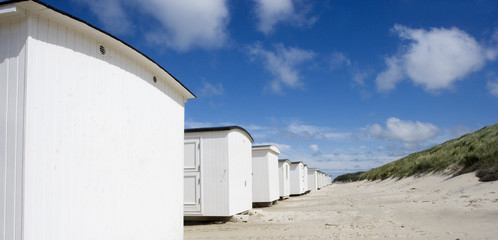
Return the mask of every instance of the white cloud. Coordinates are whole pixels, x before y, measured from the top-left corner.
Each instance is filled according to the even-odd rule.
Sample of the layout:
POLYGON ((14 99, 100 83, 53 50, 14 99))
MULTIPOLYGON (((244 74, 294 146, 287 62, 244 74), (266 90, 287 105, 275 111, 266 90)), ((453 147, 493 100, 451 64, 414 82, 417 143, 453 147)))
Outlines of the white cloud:
POLYGON ((226 38, 226 26, 228 22, 228 8, 225 0, 205 0, 201 1, 193 0, 184 0, 180 1, 174 0, 147 0, 147 3, 141 3, 138 5, 143 5, 149 14, 152 14, 164 29, 149 34, 148 38, 158 44, 163 43, 175 49, 182 51, 188 50, 192 47, 196 47, 209 48, 222 46, 226 38))
POLYGON ((314 151, 316 152, 320 150, 319 149, 318 145, 314 144, 313 144, 309 146, 311 147, 310 148, 314 151))
POLYGON ((103 28, 109 31, 112 31, 113 34, 125 34, 133 31, 134 27, 127 16, 126 9, 122 1, 118 0, 108 0, 94 1, 76 0, 72 0, 78 3, 87 5, 90 10, 97 18, 103 25, 103 28))
POLYGON ((190 120, 186 120, 185 123, 185 128, 196 128, 213 127, 214 125, 215 124, 208 122, 197 122, 190 120))
POLYGON ((298 68, 300 64, 307 62, 314 58, 315 54, 313 51, 304 50, 299 48, 291 47, 287 48, 281 44, 277 44, 275 47, 275 51, 266 50, 259 44, 255 44, 249 48, 250 55, 254 57, 261 57, 264 61, 266 69, 276 78, 270 83, 272 91, 276 93, 282 93, 282 86, 293 88, 296 88, 303 85, 301 81, 298 68))
POLYGON ((370 125, 366 128, 371 136, 378 139, 384 139, 388 140, 401 141, 405 143, 405 147, 412 148, 414 143, 422 142, 430 139, 438 135, 441 131, 438 127, 430 123, 424 123, 417 121, 416 122, 410 121, 404 121, 397 118, 391 117, 386 122, 386 128, 384 128, 378 124, 370 125))
POLYGON ((410 44, 404 48, 406 50, 399 56, 393 56, 385 58, 387 69, 378 75, 376 79, 378 91, 387 91, 393 89, 398 82, 404 78, 408 78, 416 84, 422 86, 429 91, 450 88, 455 81, 462 80, 470 73, 480 70, 485 64, 487 60, 494 60, 494 55, 489 50, 482 46, 471 36, 465 32, 457 28, 433 28, 428 31, 421 29, 413 29, 397 24, 393 27, 393 32, 403 39, 408 40, 410 44))
POLYGON ((199 92, 199 95, 202 96, 210 96, 223 95, 224 93, 224 89, 221 83, 219 83, 215 85, 209 82, 205 81, 203 81, 204 86, 203 87, 199 92))
POLYGON ((130 20, 132 15, 140 13, 142 18, 151 17, 154 22, 148 22, 147 26, 150 27, 144 35, 147 40, 158 45, 165 45, 179 51, 186 51, 194 47, 207 48, 221 47, 224 43, 227 37, 226 26, 229 20, 229 15, 226 0, 205 0, 201 1, 193 0, 154 0, 132 1, 107 0, 99 1, 91 1, 73 0, 86 4, 108 30, 115 34, 122 34, 131 30, 131 25, 130 20))
POLYGON ((330 128, 310 125, 300 124, 296 122, 292 122, 288 127, 286 131, 294 136, 307 139, 315 139, 332 140, 343 139, 351 136, 351 133, 345 132, 333 132, 330 128))
POLYGON ((489 91, 493 96, 498 97, 498 81, 488 81, 487 83, 487 87, 489 91))
POLYGON ((377 89, 382 92, 385 92, 394 89, 397 83, 403 79, 403 71, 401 66, 400 65, 400 61, 395 57, 387 57, 385 60, 387 66, 387 70, 386 70, 378 75, 377 74, 376 81, 377 89))
POLYGON ((294 2, 291 0, 254 0, 256 7, 256 14, 258 18, 258 30, 266 34, 268 34, 273 31, 276 24, 280 22, 287 22, 293 25, 298 26, 311 26, 316 21, 316 17, 308 17, 306 16, 308 12, 307 7, 296 7, 294 2), (300 9, 303 10, 297 13, 296 9, 300 9))
POLYGON ((346 57, 344 53, 340 52, 333 52, 332 55, 330 62, 332 70, 337 69, 344 67, 348 67, 351 66, 351 62, 349 58, 346 57))

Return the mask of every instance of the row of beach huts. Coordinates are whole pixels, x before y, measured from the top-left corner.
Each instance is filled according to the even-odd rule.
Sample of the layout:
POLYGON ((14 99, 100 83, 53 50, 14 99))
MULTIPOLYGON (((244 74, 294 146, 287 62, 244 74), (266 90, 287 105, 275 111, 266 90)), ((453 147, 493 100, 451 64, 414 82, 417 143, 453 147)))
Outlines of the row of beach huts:
POLYGON ((169 239, 183 239, 184 216, 229 216, 246 211, 252 207, 252 203, 273 203, 277 198, 306 193, 330 183, 330 177, 318 171, 306 170, 305 164, 278 160, 278 149, 273 146, 252 146, 253 139, 245 130, 235 127, 184 130, 185 103, 196 96, 159 64, 128 44, 80 19, 37 0, 8 0, 0 3, 0 240, 169 239))
POLYGON ((214 218, 228 218, 234 215, 247 212, 253 207, 270 206, 280 199, 284 200, 290 196, 298 196, 321 188, 330 184, 332 180, 330 176, 315 168, 310 168, 302 162, 292 162, 287 159, 279 159, 280 152, 277 146, 271 145, 252 146, 253 138, 245 129, 237 126, 189 129, 185 129, 184 158, 184 212, 185 220, 208 220, 214 218))

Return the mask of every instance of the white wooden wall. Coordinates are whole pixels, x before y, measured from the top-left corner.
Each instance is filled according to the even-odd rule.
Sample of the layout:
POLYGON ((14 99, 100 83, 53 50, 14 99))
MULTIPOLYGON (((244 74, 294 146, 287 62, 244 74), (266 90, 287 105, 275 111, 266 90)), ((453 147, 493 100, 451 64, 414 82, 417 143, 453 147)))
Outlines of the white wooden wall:
POLYGON ((307 192, 309 190, 308 185, 308 167, 306 164, 303 169, 303 177, 304 181, 303 188, 303 192, 307 192))
POLYGON ((280 197, 287 198, 290 194, 290 166, 289 162, 285 161, 284 162, 280 161, 279 162, 279 193, 280 197))
POLYGON ((308 169, 308 175, 307 173, 308 179, 307 183, 308 185, 308 190, 313 191, 318 189, 318 175, 316 169, 308 169))
POLYGON ((268 149, 263 149, 253 148, 252 153, 252 173, 253 187, 252 191, 253 197, 253 202, 272 202, 279 199, 279 179, 278 156, 279 155, 272 151, 271 152, 269 146, 268 149))
POLYGON ((23 182, 23 167, 24 103, 24 99, 26 55, 26 49, 27 27, 25 18, 18 18, 16 19, 3 19, 0 23, 0 196, 0 239, 22 239, 22 204, 23 194, 22 190, 23 182))
POLYGON ((196 138, 200 139, 200 148, 201 162, 200 166, 201 192, 201 213, 185 211, 184 216, 231 216, 244 211, 252 209, 252 175, 251 141, 242 131, 235 129, 227 131, 185 132, 185 139, 191 139, 196 138))
MULTIPOLYGON (((62 239, 181 239, 183 235, 183 217, 182 195, 178 193, 183 191, 183 143, 184 97, 162 80, 155 83, 151 80, 156 73, 135 59, 114 41, 102 39, 34 13, 27 12, 27 24, 14 27, 13 22, 6 28, 2 20, 1 44, 3 49, 5 36, 12 39, 16 36, 22 41, 22 34, 16 35, 11 33, 27 31, 29 36, 24 49, 21 44, 15 45, 21 54, 26 54, 26 63, 20 58, 16 60, 12 52, 1 51, 2 61, 0 73, 4 77, 6 67, 9 75, 16 74, 12 69, 18 68, 19 78, 25 80, 24 119, 24 154, 23 239, 57 240, 62 239), (99 52, 100 43, 106 47, 107 53, 104 57, 99 52)), ((3 145, 0 151, 3 156, 8 155, 6 179, 2 181, 6 190, 3 200, 9 207, 19 202, 20 191, 13 193, 22 180, 15 174, 20 172, 17 157, 21 156, 22 141, 17 139, 20 127, 10 121, 21 123, 23 108, 14 102, 5 102, 5 97, 22 102, 22 94, 11 84, 7 94, 2 86, 2 108, 8 107, 7 116, 2 115, 2 125, 7 118, 9 122, 7 130, 0 130, 3 145)), ((15 218, 15 227, 8 223, 2 230, 8 240, 17 231, 19 218, 15 218)), ((2 213, 4 223, 18 215, 16 206, 2 213)), ((8 84, 17 80, 9 77, 8 84)), ((0 84, 6 84, 2 77, 0 84)))
POLYGON ((251 148, 252 143, 248 136, 239 129, 236 129, 229 132, 228 136, 229 142, 229 176, 230 180, 229 187, 230 191, 229 194, 229 209, 230 215, 232 215, 252 209, 252 146, 251 148))
POLYGON ((185 139, 190 139, 195 138, 200 139, 200 162, 201 195, 201 213, 184 212, 184 216, 229 216, 229 209, 228 202, 229 198, 228 187, 229 182, 228 155, 228 145, 227 132, 204 132, 200 133, 185 133, 185 139))
POLYGON ((297 164, 291 164, 290 167, 290 177, 291 175, 290 184, 290 194, 293 195, 298 195, 304 193, 304 166, 301 162, 297 164))

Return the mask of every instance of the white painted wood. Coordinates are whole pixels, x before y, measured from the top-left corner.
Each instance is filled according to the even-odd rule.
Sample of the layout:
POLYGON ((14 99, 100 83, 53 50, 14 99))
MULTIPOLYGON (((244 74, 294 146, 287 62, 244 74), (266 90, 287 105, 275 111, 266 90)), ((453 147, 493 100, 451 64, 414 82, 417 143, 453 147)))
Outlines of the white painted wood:
POLYGON ((310 168, 309 170, 308 168, 308 175, 307 173, 308 178, 308 182, 307 180, 308 185, 308 189, 309 191, 313 191, 318 190, 318 174, 317 169, 310 168))
POLYGON ((284 199, 289 197, 290 195, 290 164, 291 162, 287 159, 281 159, 283 160, 279 160, 279 196, 284 199))
POLYGON ((304 191, 306 194, 309 190, 308 183, 308 167, 305 163, 304 165, 303 172, 304 184, 303 189, 304 187, 304 191))
POLYGON ((280 152, 276 146, 269 145, 267 146, 252 146, 252 179, 253 183, 252 192, 252 203, 270 203, 279 199, 280 196, 279 191, 279 179, 278 156, 280 152))
POLYGON ((291 176, 290 185, 290 194, 293 195, 300 195, 305 193, 306 191, 305 179, 304 170, 304 163, 300 162, 291 162, 290 169, 290 178, 291 176))
POLYGON ((194 138, 192 139, 185 139, 184 144, 184 211, 187 212, 200 213, 201 209, 201 193, 200 166, 200 138, 194 138))
POLYGON ((184 102, 194 96, 163 69, 140 53, 119 41, 83 23, 31 1, 8 4, 24 11, 25 15, 0 18, 0 133, 1 179, 3 208, 1 234, 5 239, 48 240, 72 239, 181 239, 183 235, 183 195, 183 161, 184 102), (102 44, 107 50, 103 56, 98 49, 102 44), (153 80, 154 75, 158 79, 156 84, 153 80))
MULTIPOLYGON (((202 216, 211 217, 228 217, 248 210, 252 208, 252 180, 251 175, 252 171, 251 146, 253 140, 247 132, 238 128, 230 127, 224 128, 192 129, 185 130, 185 140, 186 142, 193 138, 200 139, 200 199, 201 211, 197 212, 184 211, 184 217, 202 216)), ((191 191, 186 188, 185 191, 191 191)))
POLYGON ((12 19, 2 16, 0 23, 0 160, 0 203, 2 207, 0 209, 0 239, 22 239, 22 224, 23 172, 24 112, 25 96, 24 98, 25 84, 26 48, 27 29, 26 24, 26 19, 18 18, 12 19))

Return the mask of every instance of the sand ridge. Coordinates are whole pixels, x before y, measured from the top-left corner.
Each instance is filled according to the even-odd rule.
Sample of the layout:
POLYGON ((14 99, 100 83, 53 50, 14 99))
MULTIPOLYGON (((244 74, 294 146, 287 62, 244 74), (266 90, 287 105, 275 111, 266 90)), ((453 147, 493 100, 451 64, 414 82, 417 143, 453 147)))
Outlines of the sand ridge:
POLYGON ((269 208, 262 208, 262 214, 249 217, 249 222, 229 222, 222 224, 184 226, 185 239, 463 239, 498 239, 498 181, 485 183, 479 182, 474 173, 470 173, 455 177, 436 175, 420 177, 412 177, 400 180, 368 181, 332 185, 302 196, 292 197, 269 208))

